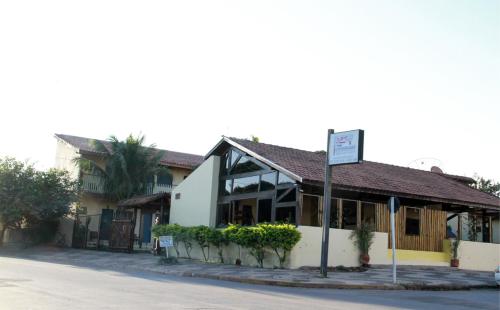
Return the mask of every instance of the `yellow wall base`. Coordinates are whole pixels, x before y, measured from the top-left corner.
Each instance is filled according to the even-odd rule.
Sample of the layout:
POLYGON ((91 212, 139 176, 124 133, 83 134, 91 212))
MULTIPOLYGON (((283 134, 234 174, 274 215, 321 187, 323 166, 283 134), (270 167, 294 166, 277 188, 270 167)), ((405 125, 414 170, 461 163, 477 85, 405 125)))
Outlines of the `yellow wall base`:
MULTIPOLYGON (((450 258, 449 254, 445 252, 416 251, 412 250, 406 250, 396 249, 396 260, 401 262, 406 261, 418 262, 427 263, 425 262, 434 263, 448 263, 449 265, 450 258)), ((387 253, 387 256, 390 261, 392 258, 392 251, 390 248, 387 253)))

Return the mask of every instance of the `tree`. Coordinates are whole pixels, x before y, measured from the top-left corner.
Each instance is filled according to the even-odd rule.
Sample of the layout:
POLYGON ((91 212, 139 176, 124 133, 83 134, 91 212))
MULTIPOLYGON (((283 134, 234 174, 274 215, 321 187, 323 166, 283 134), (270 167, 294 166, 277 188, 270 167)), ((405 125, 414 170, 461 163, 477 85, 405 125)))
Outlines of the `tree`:
POLYGON ((77 182, 72 180, 68 172, 52 169, 48 171, 37 171, 30 163, 17 161, 13 158, 0 159, 0 244, 3 240, 4 234, 6 229, 26 228, 32 241, 38 242, 51 240, 57 229, 58 219, 69 212, 71 204, 78 199, 77 182))
POLYGON ((35 169, 32 165, 18 161, 13 158, 6 158, 4 159, 0 159, 0 222, 1 226, 0 235, 0 244, 3 244, 4 234, 7 229, 11 229, 20 228, 22 223, 24 214, 29 210, 29 203, 27 198, 30 194, 29 186, 33 183, 35 173, 35 169))
POLYGON ((491 179, 486 179, 476 174, 474 177, 475 181, 476 182, 470 186, 483 192, 485 192, 491 194, 495 196, 500 197, 500 183, 495 181, 491 179))
POLYGON ((220 230, 215 228, 211 228, 208 238, 209 243, 213 245, 217 248, 217 252, 221 263, 224 263, 223 254, 223 246, 227 245, 230 241, 226 238, 226 234, 225 234, 220 230))
POLYGON ((279 260, 280 268, 283 268, 286 261, 287 255, 300 240, 301 234, 294 225, 286 224, 259 224, 258 226, 262 228, 265 232, 264 236, 266 237, 266 245, 274 251, 279 260))
POLYGON ((251 135, 251 141, 254 142, 259 143, 260 141, 259 137, 257 136, 251 135))
POLYGON ((171 176, 170 172, 167 168, 160 166, 160 161, 164 155, 164 151, 160 151, 154 148, 154 144, 148 146, 144 146, 146 136, 140 135, 136 137, 129 135, 125 141, 120 141, 116 136, 110 136, 108 140, 109 145, 99 140, 93 140, 96 149, 101 152, 108 153, 109 157, 107 159, 105 168, 101 169, 98 164, 91 160, 83 158, 78 158, 74 160, 82 167, 91 166, 100 171, 105 180, 105 191, 107 196, 111 199, 117 201, 146 193, 148 184, 153 183, 153 179, 155 175, 162 176, 171 176))

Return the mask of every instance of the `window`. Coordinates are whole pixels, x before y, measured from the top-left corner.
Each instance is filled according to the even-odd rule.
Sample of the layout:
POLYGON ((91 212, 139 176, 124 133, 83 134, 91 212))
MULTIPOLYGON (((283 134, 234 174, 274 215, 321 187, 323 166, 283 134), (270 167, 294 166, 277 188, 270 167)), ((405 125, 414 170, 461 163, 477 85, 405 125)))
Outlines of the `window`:
POLYGON ((280 172, 279 175, 278 180, 278 184, 294 184, 295 182, 290 178, 284 174, 280 172))
POLYGON ((375 213, 375 204, 371 203, 363 202, 361 204, 361 213, 362 223, 365 223, 369 225, 374 229, 375 229, 376 222, 375 213))
POLYGON ((266 222, 271 222, 272 203, 272 199, 263 199, 258 201, 258 221, 259 223, 266 222))
POLYGON ((339 200, 337 199, 333 199, 331 200, 330 217, 330 228, 339 228, 338 207, 339 200))
POLYGON ((217 226, 225 226, 229 224, 230 222, 230 204, 220 204, 222 205, 218 205, 218 221, 217 226))
POLYGON ((172 183, 172 177, 171 175, 167 173, 168 174, 161 174, 157 175, 157 184, 166 185, 171 185, 172 183))
POLYGON ((321 226, 321 220, 319 210, 319 196, 303 195, 303 200, 300 224, 308 226, 321 226))
POLYGON ((420 235, 420 209, 416 208, 409 208, 407 207, 405 211, 406 215, 405 224, 405 234, 408 235, 420 235))
POLYGON ((276 177, 276 172, 272 172, 272 173, 265 174, 261 176, 260 189, 260 191, 273 190, 275 189, 276 177))
POLYGON ((342 200, 342 228, 345 229, 355 229, 357 226, 357 203, 356 201, 346 200, 342 200))
POLYGON ((287 202, 295 202, 296 200, 296 191, 294 186, 293 188, 283 189, 281 189, 277 190, 277 197, 278 203, 287 202))
POLYGON ((223 180, 220 182, 221 190, 221 194, 226 196, 231 194, 232 190, 232 180, 230 179, 228 180, 223 180))
POLYGON ((276 208, 276 222, 280 222, 285 223, 294 224, 296 223, 295 218, 295 214, 296 208, 294 207, 278 207, 280 208, 276 208))
POLYGON ((236 174, 252 172, 262 170, 262 168, 254 162, 250 158, 246 156, 242 156, 238 161, 231 171, 231 174, 236 174))
POLYGON ((244 200, 233 201, 234 207, 234 216, 233 220, 235 224, 239 224, 245 226, 255 225, 257 201, 256 199, 246 199, 244 200))
POLYGON ((259 176, 249 176, 251 177, 247 177, 234 179, 233 186, 233 194, 237 194, 248 193, 257 192, 258 187, 259 183, 259 176))

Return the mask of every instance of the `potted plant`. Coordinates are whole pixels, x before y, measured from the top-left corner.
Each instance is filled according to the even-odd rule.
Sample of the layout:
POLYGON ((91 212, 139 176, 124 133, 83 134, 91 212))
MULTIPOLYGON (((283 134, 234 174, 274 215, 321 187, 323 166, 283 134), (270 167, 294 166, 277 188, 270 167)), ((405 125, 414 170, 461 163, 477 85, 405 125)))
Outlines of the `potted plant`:
POLYGON ((460 243, 460 241, 459 239, 455 239, 455 241, 452 241, 451 244, 451 251, 452 257, 450 262, 450 266, 453 267, 459 267, 458 251, 460 243))
POLYGON ((369 266, 370 259, 369 255, 369 251, 371 246, 373 242, 374 234, 373 228, 369 224, 365 223, 361 223, 361 225, 352 231, 350 238, 354 240, 354 244, 359 248, 360 255, 359 259, 362 266, 365 267, 369 266))

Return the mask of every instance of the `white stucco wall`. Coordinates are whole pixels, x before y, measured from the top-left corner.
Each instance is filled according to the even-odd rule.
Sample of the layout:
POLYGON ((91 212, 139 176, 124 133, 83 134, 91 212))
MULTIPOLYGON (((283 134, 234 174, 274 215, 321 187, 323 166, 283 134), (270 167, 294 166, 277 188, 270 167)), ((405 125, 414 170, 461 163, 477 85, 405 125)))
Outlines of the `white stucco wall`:
MULTIPOLYGON (((500 265, 500 244, 465 241, 461 241, 459 246, 458 255, 460 269, 478 270, 487 271, 492 271, 500 265)), ((445 240, 443 247, 449 252, 450 240, 445 240)))
MULTIPOLYGON (((304 266, 319 266, 320 262, 322 233, 322 227, 300 226, 298 228, 302 235, 301 239, 291 252, 290 263, 290 268, 296 268, 304 266)), ((351 230, 335 229, 330 229, 329 238, 329 253, 328 266, 337 266, 342 265, 348 267, 359 266, 359 251, 350 238, 351 230)), ((388 240, 387 233, 375 232, 374 241, 369 254, 371 264, 387 264, 387 244, 388 240)))
POLYGON ((220 163, 220 157, 216 156, 212 156, 206 160, 195 170, 180 184, 172 191, 171 198, 170 223, 176 223, 185 226, 193 226, 198 225, 215 226, 216 206, 217 202, 218 184, 218 179, 220 163))
MULTIPOLYGON (((285 263, 285 268, 297 268, 305 266, 310 267, 320 267, 321 243, 322 231, 321 227, 299 226, 298 228, 302 236, 299 242, 290 253, 285 263)), ((342 265, 348 267, 359 266, 359 252, 349 237, 351 230, 330 229, 329 266, 337 266, 342 265)), ((370 251, 371 264, 387 264, 387 233, 376 233, 374 243, 370 251)), ((238 254, 238 247, 232 244, 224 248, 223 255, 225 263, 234 264, 238 254)), ((279 262, 274 252, 266 251, 264 263, 264 268, 273 268, 279 266, 279 262)), ((241 253, 242 265, 257 266, 257 261, 249 253, 247 249, 242 248, 241 253)), ((190 256, 194 259, 203 260, 203 255, 200 248, 195 244, 190 256)), ((211 248, 210 253, 210 261, 215 262, 219 261, 216 248, 211 248)), ((181 243, 180 252, 181 257, 187 257, 184 247, 181 243)), ((174 249, 170 249, 170 254, 175 255, 174 249)))

